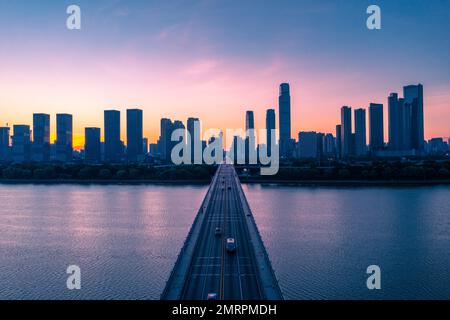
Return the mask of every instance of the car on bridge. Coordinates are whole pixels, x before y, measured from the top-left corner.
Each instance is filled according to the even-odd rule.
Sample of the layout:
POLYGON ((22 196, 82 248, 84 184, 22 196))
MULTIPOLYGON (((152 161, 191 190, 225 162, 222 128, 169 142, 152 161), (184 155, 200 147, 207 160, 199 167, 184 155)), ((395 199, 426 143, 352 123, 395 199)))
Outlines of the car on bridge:
POLYGON ((220 227, 217 227, 215 230, 215 236, 219 237, 220 236, 222 235, 222 231, 220 227))
POLYGON ((236 242, 234 238, 227 238, 226 241, 226 250, 230 253, 234 253, 236 250, 236 242))
POLYGON ((207 298, 207 300, 218 300, 218 294, 216 293, 208 293, 207 298))

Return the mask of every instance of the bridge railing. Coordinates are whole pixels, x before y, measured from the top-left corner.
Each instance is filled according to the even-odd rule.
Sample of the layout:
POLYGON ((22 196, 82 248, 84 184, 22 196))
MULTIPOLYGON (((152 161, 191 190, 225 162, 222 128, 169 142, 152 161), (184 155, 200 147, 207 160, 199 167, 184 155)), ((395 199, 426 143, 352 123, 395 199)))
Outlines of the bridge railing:
POLYGON ((175 300, 179 299, 182 292, 183 287, 173 287, 174 282, 178 281, 179 283, 184 284, 188 275, 188 272, 184 272, 180 273, 183 274, 182 279, 175 279, 180 276, 179 271, 182 265, 186 264, 189 269, 192 256, 190 257, 189 262, 183 261, 185 254, 189 245, 193 242, 196 247, 197 241, 192 239, 194 232, 203 225, 203 219, 204 217, 210 202, 213 186, 215 185, 218 175, 220 167, 219 166, 208 188, 206 195, 202 201, 201 206, 187 235, 183 243, 183 245, 177 257, 176 261, 167 281, 164 289, 161 295, 161 300, 175 300), (179 290, 178 294, 174 294, 169 291, 176 291, 179 290), (198 220, 202 219, 202 221, 198 220))
MULTIPOLYGON (((264 242, 260 233, 248 202, 237 174, 236 173, 235 178, 237 184, 239 193, 241 200, 241 204, 243 211, 249 219, 253 225, 253 230, 255 231, 257 240, 263 246, 261 251, 264 256, 268 270, 271 276, 270 276, 272 284, 270 287, 273 291, 266 298, 270 300, 282 300, 283 296, 280 288, 278 280, 276 276, 269 256, 265 247, 264 242), (248 213, 251 216, 247 216, 248 213)), ((257 268, 260 278, 261 279, 265 278, 260 269, 261 265, 257 263, 257 268)), ((264 294, 267 295, 267 290, 264 290, 264 294)), ((256 242, 254 245, 258 245, 256 242)), ((266 287, 262 289, 267 289, 266 287)))

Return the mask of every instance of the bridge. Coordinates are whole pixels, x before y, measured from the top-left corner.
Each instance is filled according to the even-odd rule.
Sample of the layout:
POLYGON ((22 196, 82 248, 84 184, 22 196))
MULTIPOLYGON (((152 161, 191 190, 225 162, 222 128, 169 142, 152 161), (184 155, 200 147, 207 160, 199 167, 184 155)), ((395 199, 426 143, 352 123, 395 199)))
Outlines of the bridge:
POLYGON ((164 300, 204 300, 208 299, 227 300, 281 300, 283 297, 259 232, 237 175, 232 165, 222 164, 218 168, 183 246, 161 297, 164 300))

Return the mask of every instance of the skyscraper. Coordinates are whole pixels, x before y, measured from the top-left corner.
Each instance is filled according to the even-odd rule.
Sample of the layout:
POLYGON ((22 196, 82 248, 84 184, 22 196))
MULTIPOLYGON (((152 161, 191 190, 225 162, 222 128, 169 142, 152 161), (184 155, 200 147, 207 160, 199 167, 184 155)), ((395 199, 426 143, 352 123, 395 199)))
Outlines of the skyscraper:
POLYGON ((354 112, 355 118, 355 152, 356 156, 365 156, 367 152, 366 129, 366 110, 361 108, 360 109, 356 109, 354 112))
POLYGON ((39 162, 46 162, 50 160, 50 115, 46 114, 33 114, 33 133, 32 156, 32 160, 39 162))
POLYGON ((253 111, 247 111, 246 114, 246 129, 245 150, 245 160, 246 164, 250 164, 250 157, 255 154, 254 153, 256 149, 255 140, 255 135, 254 128, 255 130, 254 119, 254 115, 253 111))
POLYGON ((114 110, 104 110, 104 157, 106 162, 117 162, 121 160, 122 156, 122 149, 120 137, 121 133, 120 122, 120 111, 114 110))
POLYGON ((271 137, 272 131, 276 129, 276 125, 275 110, 273 109, 268 109, 266 113, 266 136, 267 156, 271 156, 272 143, 276 144, 276 140, 272 141, 271 137))
POLYGON ((64 162, 68 162, 72 161, 73 145, 73 120, 72 115, 68 114, 57 114, 57 126, 56 149, 56 160, 64 162))
POLYGON ((323 152, 324 156, 330 157, 334 157, 335 155, 335 139, 331 133, 329 133, 324 136, 323 145, 323 152))
POLYGON ((408 85, 403 88, 405 103, 411 104, 411 147, 419 154, 423 153, 424 149, 424 112, 423 85, 419 84, 417 85, 408 85))
POLYGON ((195 164, 195 147, 197 147, 197 152, 201 151, 200 150, 201 140, 201 135, 200 133, 201 129, 200 124, 200 120, 197 118, 190 117, 187 121, 187 130, 189 134, 190 138, 190 144, 191 160, 191 164, 195 164))
MULTIPOLYGON (((174 121, 171 128, 171 135, 176 130, 182 130, 183 134, 183 137, 186 137, 184 136, 186 133, 185 126, 182 121, 178 120, 174 120, 174 121)), ((173 141, 170 139, 171 140, 169 144, 170 146, 169 151, 169 156, 171 159, 171 153, 173 149, 175 146, 183 141, 183 138, 179 138, 179 140, 173 141)), ((181 151, 180 156, 184 156, 183 151, 182 153, 181 151)))
POLYGON ((280 140, 279 144, 280 148, 280 156, 285 158, 290 156, 291 134, 291 108, 290 85, 287 83, 283 83, 280 85, 279 104, 279 122, 280 140))
POLYGON ((31 160, 31 137, 30 126, 26 125, 13 125, 12 148, 12 160, 15 162, 27 162, 31 160))
POLYGON ((100 128, 94 128, 90 127, 92 128, 85 128, 85 150, 84 148, 85 156, 85 161, 88 162, 92 162, 97 163, 101 161, 101 144, 100 140, 101 132, 100 128))
POLYGON ((127 112, 127 157, 128 161, 134 162, 142 160, 143 150, 143 111, 139 109, 128 109, 127 112))
POLYGON ((336 144, 335 148, 336 152, 336 158, 341 158, 342 156, 341 151, 342 153, 342 126, 340 125, 336 125, 336 144))
POLYGON ((388 146, 390 150, 397 151, 402 149, 402 134, 403 136, 402 127, 402 120, 403 122, 402 112, 403 106, 399 102, 398 93, 391 93, 388 99, 388 127, 389 139, 388 146))
POLYGON ((346 158, 344 157, 349 157, 352 153, 351 147, 352 145, 352 121, 351 108, 347 106, 343 106, 341 109, 341 157, 346 158))
POLYGON ((383 112, 383 104, 379 104, 371 103, 369 107, 369 140, 370 150, 373 154, 377 151, 382 150, 384 146, 384 135, 383 112))
POLYGON ((8 127, 0 127, 0 161, 6 161, 10 159, 10 128, 8 127))
POLYGON ((160 122, 160 133, 159 144, 159 153, 161 157, 161 159, 168 161, 170 160, 171 152, 171 142, 172 126, 172 122, 171 120, 166 118, 162 118, 160 122))

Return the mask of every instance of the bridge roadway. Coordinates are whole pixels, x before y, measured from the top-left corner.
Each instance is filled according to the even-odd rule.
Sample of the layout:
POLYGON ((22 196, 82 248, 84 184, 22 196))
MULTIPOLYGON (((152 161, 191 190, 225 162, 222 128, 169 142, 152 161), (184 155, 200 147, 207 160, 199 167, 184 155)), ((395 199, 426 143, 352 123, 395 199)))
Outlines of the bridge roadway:
POLYGON ((216 294, 219 300, 258 300, 269 299, 278 300, 283 298, 249 207, 233 166, 222 164, 218 169, 199 212, 177 261, 161 298, 171 300, 206 300, 209 294, 216 294), (231 253, 226 250, 226 238, 234 238, 236 242, 236 251, 231 253), (221 228, 221 235, 215 235, 216 228, 221 228))

